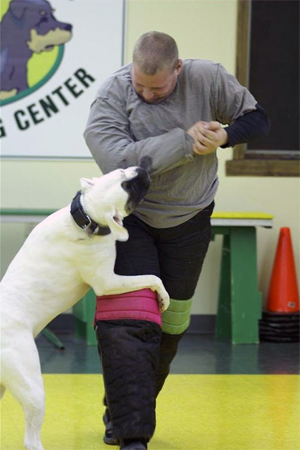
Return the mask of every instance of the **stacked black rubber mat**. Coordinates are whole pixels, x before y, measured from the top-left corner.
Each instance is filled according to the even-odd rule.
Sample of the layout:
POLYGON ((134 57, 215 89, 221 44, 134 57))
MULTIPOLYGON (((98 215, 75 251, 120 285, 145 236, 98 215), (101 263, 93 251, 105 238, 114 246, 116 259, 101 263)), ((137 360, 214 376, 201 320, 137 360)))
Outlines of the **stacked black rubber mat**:
POLYGON ((260 341, 281 342, 300 342, 299 319, 300 319, 299 312, 293 313, 280 313, 276 312, 264 311, 262 315, 262 319, 260 321, 260 341))

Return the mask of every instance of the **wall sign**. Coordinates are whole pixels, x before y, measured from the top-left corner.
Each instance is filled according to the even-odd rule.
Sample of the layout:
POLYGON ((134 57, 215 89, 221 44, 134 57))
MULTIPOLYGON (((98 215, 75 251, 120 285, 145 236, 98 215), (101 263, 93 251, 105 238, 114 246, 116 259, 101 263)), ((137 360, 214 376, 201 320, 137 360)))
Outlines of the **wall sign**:
POLYGON ((0 126, 1 148, 1 155, 5 157, 58 158, 91 157, 83 138, 84 131, 90 107, 99 86, 107 77, 122 65, 123 42, 124 0, 1 0, 2 5, 1 18, 1 85, 0 96, 1 118, 0 126))

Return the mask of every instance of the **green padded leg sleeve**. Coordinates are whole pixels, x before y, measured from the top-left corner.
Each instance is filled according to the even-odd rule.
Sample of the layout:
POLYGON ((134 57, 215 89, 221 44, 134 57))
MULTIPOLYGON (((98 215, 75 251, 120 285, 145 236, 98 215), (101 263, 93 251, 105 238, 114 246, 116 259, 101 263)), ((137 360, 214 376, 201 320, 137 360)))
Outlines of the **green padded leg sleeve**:
POLYGON ((190 319, 192 303, 192 299, 186 300, 178 300, 170 299, 170 305, 166 311, 162 315, 162 331, 168 334, 178 335, 183 333, 188 327, 190 323, 190 319))

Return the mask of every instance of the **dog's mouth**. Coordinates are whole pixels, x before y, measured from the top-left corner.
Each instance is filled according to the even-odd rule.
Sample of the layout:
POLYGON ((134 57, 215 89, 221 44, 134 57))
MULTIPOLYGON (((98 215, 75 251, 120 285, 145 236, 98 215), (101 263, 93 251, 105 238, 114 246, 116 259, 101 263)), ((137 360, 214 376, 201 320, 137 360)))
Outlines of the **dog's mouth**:
POLYGON ((113 217, 114 222, 118 225, 122 227, 123 227, 123 219, 119 213, 117 211, 113 217))
POLYGON ((54 45, 46 45, 45 48, 46 51, 51 51, 54 47, 54 45))

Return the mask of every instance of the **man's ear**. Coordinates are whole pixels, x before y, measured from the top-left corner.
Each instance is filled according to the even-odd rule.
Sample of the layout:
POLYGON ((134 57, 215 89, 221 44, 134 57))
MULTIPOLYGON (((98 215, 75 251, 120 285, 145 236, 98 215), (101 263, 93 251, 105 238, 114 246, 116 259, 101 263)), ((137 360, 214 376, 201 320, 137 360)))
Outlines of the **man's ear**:
POLYGON ((129 236, 127 229, 124 227, 121 221, 117 221, 117 219, 115 219, 115 215, 112 210, 111 212, 109 212, 105 213, 105 218, 107 225, 110 229, 115 239, 123 242, 128 240, 129 236))
POLYGON ((94 183, 91 179, 85 178, 81 178, 80 181, 81 188, 83 192, 84 192, 90 189, 94 184, 94 183))
POLYGON ((178 59, 178 62, 176 68, 175 68, 177 76, 179 75, 182 69, 182 60, 180 59, 178 59))

